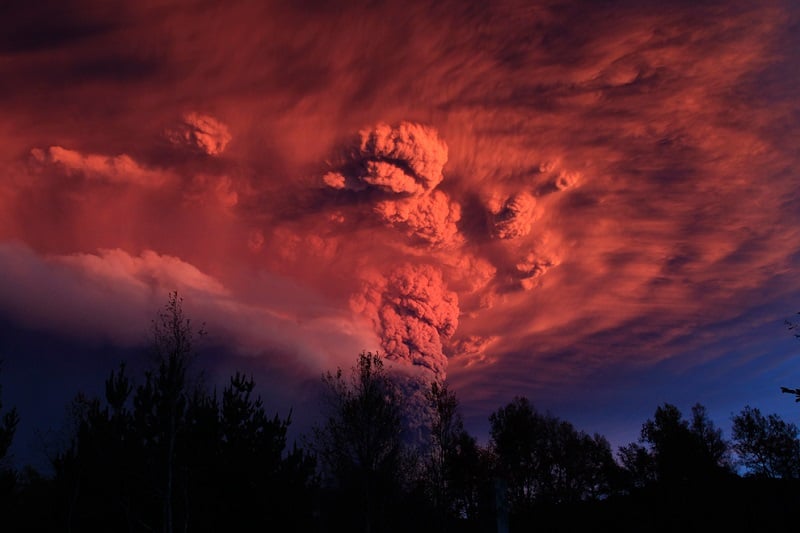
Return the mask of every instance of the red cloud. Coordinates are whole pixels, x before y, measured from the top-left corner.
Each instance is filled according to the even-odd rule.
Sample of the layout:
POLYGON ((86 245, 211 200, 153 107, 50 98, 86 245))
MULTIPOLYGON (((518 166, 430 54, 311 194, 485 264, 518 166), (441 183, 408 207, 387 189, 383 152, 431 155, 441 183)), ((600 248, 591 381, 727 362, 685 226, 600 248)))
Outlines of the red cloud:
MULTIPOLYGON (((224 292, 205 291, 215 315, 251 327, 229 327, 252 345, 303 345, 303 358, 338 349, 344 358, 380 343, 412 361, 443 370, 450 344, 463 347, 473 365, 451 365, 450 377, 462 376, 473 388, 463 394, 532 386, 516 377, 568 381, 608 365, 651 362, 694 350, 702 337, 724 335, 705 327, 764 309, 800 293, 798 278, 797 150, 796 13, 787 3, 685 3, 643 7, 634 3, 538 3, 529 9, 501 1, 464 9, 449 1, 439 4, 385 2, 368 11, 348 4, 335 12, 268 3, 234 2, 224 9, 184 9, 131 2, 104 32, 45 49, 7 50, 3 57, 6 84, 0 84, 0 159, 6 172, 0 191, 0 236, 28 244, 40 260, 11 271, 15 254, 5 255, 4 294, 16 294, 15 286, 47 287, 75 305, 105 284, 123 299, 151 285, 163 289, 182 275, 197 285, 213 279, 224 292), (365 272, 388 272, 406 263, 430 265, 404 276, 421 280, 407 290, 388 273, 358 289, 365 272), (191 157, 163 144, 163 131, 172 128, 180 147, 213 157, 191 157), (171 126, 179 109, 213 109, 220 118, 189 114, 179 127, 171 126), (354 300, 366 319, 350 317, 349 296, 354 300), (58 98, 49 98, 42 88, 57 87, 58 98)), ((41 313, 57 313, 46 296, 28 301, 41 313)))
POLYGON ((131 184, 146 187, 159 187, 174 177, 171 173, 144 167, 125 154, 114 156, 110 156, 94 154, 83 154, 77 151, 63 148, 59 146, 53 146, 45 150, 36 148, 31 151, 34 160, 40 163, 52 165, 63 170, 69 175, 79 175, 91 180, 97 180, 120 184, 131 184))
POLYGON ((448 156, 447 146, 439 137, 435 129, 422 125, 408 122, 402 122, 395 127, 382 122, 370 129, 361 130, 358 146, 350 149, 342 163, 342 168, 324 175, 324 181, 328 186, 339 189, 345 188, 355 190, 373 189, 388 193, 404 195, 422 195, 434 189, 443 179, 442 171, 448 156))
POLYGON ((438 190, 419 198, 412 198, 393 201, 389 200, 378 202, 373 209, 387 222, 402 229, 410 236, 421 242, 435 246, 445 244, 453 244, 458 242, 459 236, 457 224, 461 217, 461 210, 459 205, 451 201, 445 193, 438 190))
POLYGON ((166 135, 169 140, 176 145, 189 147, 211 156, 217 156, 223 153, 232 137, 227 126, 212 116, 195 112, 189 112, 184 115, 182 126, 167 130, 166 135))
POLYGON ((492 216, 493 234, 501 239, 512 239, 525 236, 530 233, 536 214, 535 210, 536 202, 535 198, 527 192, 521 192, 513 195, 500 205, 490 205, 490 209, 492 216))
POLYGON ((427 368, 439 375, 445 376, 447 361, 443 353, 443 342, 454 334, 458 324, 458 299, 455 293, 447 290, 440 271, 428 265, 407 265, 396 269, 385 278, 378 276, 365 285, 363 293, 352 297, 351 306, 371 319, 381 340, 381 345, 390 359, 404 360, 427 368))

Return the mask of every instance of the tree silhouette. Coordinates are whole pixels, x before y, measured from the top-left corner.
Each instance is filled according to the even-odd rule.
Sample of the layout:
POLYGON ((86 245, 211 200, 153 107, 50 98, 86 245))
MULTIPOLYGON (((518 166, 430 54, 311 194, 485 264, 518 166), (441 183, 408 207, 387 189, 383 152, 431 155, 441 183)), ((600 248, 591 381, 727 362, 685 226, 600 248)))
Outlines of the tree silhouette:
POLYGON ((730 444, 724 439, 722 430, 716 427, 712 420, 708 417, 707 409, 702 405, 698 403, 692 406, 692 417, 690 421, 689 428, 694 437, 699 441, 700 456, 701 456, 704 464, 711 465, 715 465, 709 469, 713 471, 731 472, 730 444))
POLYGON ((380 526, 381 518, 386 518, 386 507, 401 491, 403 481, 402 404, 401 394, 385 370, 382 359, 378 353, 362 352, 348 377, 340 367, 336 373, 326 373, 323 377, 326 403, 324 424, 314 429, 314 444, 326 483, 343 497, 339 504, 343 509, 348 507, 361 523, 352 525, 368 532, 380 526))
POLYGON ((104 400, 78 395, 71 405, 75 429, 69 445, 54 460, 56 487, 63 503, 62 520, 67 531, 184 531, 263 530, 277 522, 290 523, 301 532, 311 525, 310 494, 314 463, 308 455, 295 447, 286 453, 286 432, 291 420, 267 416, 261 398, 256 395, 254 379, 236 373, 222 392, 221 401, 215 392, 209 392, 191 371, 193 342, 199 333, 183 315, 178 295, 173 292, 153 326, 152 364, 139 387, 133 385, 123 364, 106 379, 104 400))
MULTIPOLYGON (((60 510, 66 530, 100 531, 104 527, 120 529, 127 525, 126 511, 131 511, 131 487, 126 485, 129 475, 138 465, 134 464, 132 434, 130 412, 118 403, 115 409, 95 398, 91 398, 79 393, 72 401, 69 407, 69 414, 73 428, 73 433, 66 449, 62 450, 53 460, 56 486, 63 506, 60 510)), ((125 380, 123 368, 119 374, 112 373, 107 382, 107 393, 113 389, 112 381, 118 383, 125 380)))
POLYGON ((794 424, 785 422, 776 414, 764 416, 759 409, 746 406, 740 413, 732 418, 733 423, 732 428, 733 447, 741 462, 753 475, 771 478, 800 478, 800 442, 798 438, 798 429, 794 424))
POLYGON ((255 382, 236 372, 223 392, 219 422, 221 432, 218 486, 224 488, 213 505, 224 505, 226 521, 219 528, 241 531, 268 529, 275 522, 290 523, 302 531, 306 522, 301 518, 311 516, 307 509, 301 509, 304 499, 309 506, 307 488, 315 466, 309 455, 294 447, 284 458, 287 430, 290 424, 291 415, 284 419, 266 414, 261 398, 253 394, 255 382))
POLYGON ((554 504, 576 502, 600 498, 610 493, 612 477, 616 468, 609 444, 606 439, 598 435, 592 436, 577 430, 569 423, 549 414, 542 414, 535 409, 526 398, 517 397, 513 401, 490 416, 490 445, 497 459, 499 473, 506 482, 508 495, 512 513, 528 512, 533 504, 542 503, 554 504))
POLYGON ((170 533, 176 530, 176 509, 180 509, 182 531, 186 528, 189 518, 186 453, 183 441, 190 421, 191 404, 202 396, 189 372, 194 353, 194 340, 203 334, 202 328, 195 330, 183 313, 182 299, 173 291, 152 323, 149 350, 153 366, 145 372, 144 382, 135 388, 126 374, 124 364, 106 380, 104 402, 79 394, 72 404, 75 432, 68 447, 54 459, 54 466, 58 484, 66 495, 65 527, 86 530, 102 529, 103 524, 136 529, 159 530, 170 533), (101 503, 102 512, 93 512, 90 508, 101 503))
MULTIPOLYGON (((0 467, 3 467, 3 462, 11 446, 16 429, 19 422, 19 417, 15 406, 3 414, 1 419, 0 417, 0 467)), ((3 410, 2 395, 0 394, 0 414, 3 410)), ((2 387, 0 387, 0 393, 2 392, 2 387)))
MULTIPOLYGON (((78 394, 70 405, 72 428, 69 442, 53 460, 55 475, 51 481, 28 468, 3 478, 1 508, 10 518, 0 524, 23 524, 30 530, 102 531, 264 531, 283 523, 282 530, 471 531, 522 529, 561 531, 585 529, 682 531, 741 526, 749 530, 777 530, 796 521, 795 503, 800 492, 800 443, 796 426, 747 406, 733 418, 733 450, 752 475, 740 478, 731 470, 730 447, 701 404, 696 404, 687 420, 673 404, 662 404, 642 426, 639 441, 618 449, 619 469, 604 436, 587 434, 555 416, 537 411, 526 398, 518 397, 491 414, 489 448, 483 448, 466 432, 455 393, 443 382, 389 373, 378 353, 362 352, 349 373, 339 370, 322 375, 325 402, 322 423, 313 429, 312 448, 286 447, 291 416, 268 415, 252 378, 236 372, 220 392, 207 388, 195 366, 194 342, 202 333, 184 315, 178 293, 172 293, 151 328, 150 365, 134 383, 124 363, 108 374, 102 399, 78 394)), ((13 409, 0 419, 0 460, 7 450, 19 419, 13 409)))
POLYGON ((0 413, 2 413, 0 420, 0 512, 7 513, 11 511, 10 508, 17 480, 14 471, 8 463, 7 455, 13 441, 13 438, 19 421, 19 417, 16 408, 12 408, 3 414, 2 394, 2 388, 0 385, 0 413))
POLYGON ((624 456, 623 463, 627 467, 633 466, 642 467, 633 477, 638 479, 652 475, 645 470, 652 467, 655 479, 662 483, 671 484, 710 479, 724 473, 730 473, 729 447, 721 432, 708 417, 705 407, 697 403, 692 409, 692 420, 686 420, 678 408, 670 403, 657 407, 653 418, 646 421, 642 426, 640 442, 648 444, 651 458, 650 466, 644 457, 641 448, 629 447, 623 451, 624 456))
POLYGON ((430 417, 430 435, 431 439, 429 452, 425 465, 425 472, 428 483, 428 494, 432 504, 442 516, 442 522, 450 515, 453 510, 450 473, 453 455, 457 452, 457 444, 460 434, 464 432, 463 423, 457 411, 457 400, 454 393, 449 391, 446 384, 433 381, 425 394, 429 409, 430 417))
POLYGON ((458 401, 454 392, 444 382, 432 381, 425 395, 429 410, 430 445, 425 463, 424 471, 426 491, 429 503, 434 507, 437 517, 438 531, 445 531, 460 519, 475 522, 481 513, 481 505, 489 478, 488 473, 488 465, 483 464, 484 456, 481 452, 475 439, 469 435, 464 426, 463 420, 458 410, 458 401))
POLYGON ((150 347, 155 363, 155 369, 145 372, 145 382, 138 387, 134 399, 137 428, 146 441, 145 445, 155 452, 150 457, 154 471, 160 471, 162 480, 154 492, 158 497, 162 511, 162 531, 169 533, 174 531, 175 510, 179 503, 183 503, 184 529, 187 518, 186 498, 181 496, 176 489, 176 477, 180 475, 177 452, 178 437, 186 428, 188 407, 193 393, 190 373, 190 367, 195 354, 194 340, 204 334, 202 327, 195 331, 189 318, 184 317, 181 299, 175 291, 169 294, 167 303, 152 322, 150 347))
MULTIPOLYGON (((800 339, 800 333, 796 332, 800 330, 800 323, 785 320, 785 324, 788 330, 793 331, 794 337, 800 339)), ((782 393, 791 394, 795 396, 795 401, 800 403, 800 388, 791 388, 782 386, 780 388, 782 393)), ((796 314, 800 315, 800 311, 796 314)))
POLYGON ((639 489, 653 484, 658 478, 656 471, 655 460, 647 448, 637 443, 631 443, 619 448, 617 455, 622 466, 627 476, 627 486, 639 489))

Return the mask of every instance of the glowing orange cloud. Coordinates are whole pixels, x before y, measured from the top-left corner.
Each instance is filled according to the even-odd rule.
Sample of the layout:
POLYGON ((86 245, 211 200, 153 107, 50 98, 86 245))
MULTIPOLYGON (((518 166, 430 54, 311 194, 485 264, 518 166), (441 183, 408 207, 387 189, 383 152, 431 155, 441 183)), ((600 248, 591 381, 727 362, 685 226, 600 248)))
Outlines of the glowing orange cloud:
MULTIPOLYGON (((0 32, 3 79, 0 83, 0 225, 5 313, 48 328, 113 329, 112 320, 70 322, 85 293, 89 310, 107 310, 120 298, 133 300, 143 316, 167 290, 180 287, 192 294, 243 351, 262 357, 275 345, 284 356, 296 346, 310 376, 362 349, 385 349, 395 360, 421 366, 488 395, 535 374, 537 383, 576 381, 612 365, 651 365, 704 345, 692 332, 769 307, 776 294, 800 295, 796 271, 800 246, 796 141, 796 8, 789 2, 665 3, 518 2, 509 0, 465 7, 461 2, 349 4, 335 10, 273 2, 194 3, 191 10, 154 2, 130 2, 118 11, 86 8, 64 17, 65 30, 43 37, 31 8, 20 7, 14 32, 0 32), (49 309, 43 295, 23 311, 18 286, 61 290, 63 306, 49 309)), ((140 317, 113 315, 136 323, 140 317)))

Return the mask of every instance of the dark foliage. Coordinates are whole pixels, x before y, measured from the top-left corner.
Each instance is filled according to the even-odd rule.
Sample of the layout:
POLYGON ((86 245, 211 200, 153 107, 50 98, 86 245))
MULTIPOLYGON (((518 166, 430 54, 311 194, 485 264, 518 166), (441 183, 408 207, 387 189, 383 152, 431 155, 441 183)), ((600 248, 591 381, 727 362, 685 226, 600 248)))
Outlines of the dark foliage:
POLYGON ((496 461, 496 474, 503 482, 510 510, 511 524, 531 524, 542 507, 557 505, 574 505, 582 502, 602 499, 611 493, 618 468, 613 458, 609 443, 599 435, 591 436, 574 428, 571 424, 552 415, 538 412, 527 399, 519 397, 490 416, 491 432, 490 446, 496 461))
POLYGON ((708 417, 706 410, 702 405, 696 404, 692 409, 692 419, 686 420, 676 405, 664 404, 656 409, 654 417, 643 424, 641 431, 640 444, 631 444, 621 448, 618 455, 630 482, 635 487, 641 487, 657 482, 665 486, 680 486, 722 478, 732 474, 728 444, 724 439, 721 432, 708 417))
POLYGON ((739 414, 733 417, 732 433, 734 442, 733 448, 739 458, 740 463, 754 476, 791 479, 800 477, 800 441, 798 441, 798 429, 794 424, 783 421, 778 415, 772 414, 765 417, 759 409, 746 406, 739 414))
POLYGON ((191 371, 194 354, 192 346, 197 333, 183 316, 178 297, 174 293, 153 327, 154 366, 145 373, 142 384, 134 386, 123 365, 107 378, 104 400, 78 395, 71 406, 75 430, 70 443, 53 461, 55 474, 51 489, 56 500, 53 522, 58 529, 69 531, 261 531, 280 520, 299 531, 307 530, 311 520, 311 493, 315 464, 309 455, 296 448, 286 450, 286 431, 291 419, 267 415, 261 399, 253 394, 255 381, 240 374, 234 375, 220 397, 201 386, 200 381, 191 371))
POLYGON ((48 478, 28 467, 15 471, 2 462, 19 419, 14 409, 0 417, 0 531, 127 531, 131 532, 294 531, 438 532, 573 531, 775 531, 791 529, 800 518, 800 445, 796 426, 747 406, 733 418, 732 444, 727 442, 699 403, 686 420, 676 406, 663 403, 642 426, 640 441, 619 448, 616 463, 606 438, 588 434, 552 414, 539 412, 526 398, 516 398, 490 416, 490 446, 482 448, 464 427, 455 393, 444 382, 425 382, 391 374, 379 354, 361 353, 351 371, 323 374, 325 420, 315 429, 309 447, 286 446, 291 416, 268 415, 252 378, 236 372, 220 394, 204 386, 193 346, 203 333, 183 316, 181 301, 174 292, 151 328, 151 366, 135 380, 123 364, 109 374, 103 399, 78 394, 69 407, 70 439, 52 459, 54 475, 48 478), (733 470, 731 452, 746 472, 742 477, 733 470))
MULTIPOLYGON (((12 408, 3 413, 3 406, 0 395, 0 412, 2 415, 0 418, 0 468, 4 467, 4 460, 11 445, 16 428, 19 422, 19 417, 16 408, 12 408)), ((2 392, 1 387, 0 392, 2 392)))
POLYGON ((427 503, 432 513, 430 522, 439 532, 470 527, 475 528, 492 521, 493 486, 490 455, 479 447, 476 440, 465 430, 463 420, 458 410, 458 400, 446 383, 433 381, 425 393, 428 410, 427 424, 430 435, 420 482, 427 503))
POLYGON ((396 518, 393 513, 395 505, 402 497, 404 487, 410 479, 402 438, 403 430, 403 409, 401 392, 387 374, 380 355, 366 352, 359 355, 357 363, 346 376, 340 367, 335 374, 329 372, 322 377, 326 390, 324 423, 314 431, 314 448, 319 459, 328 499, 326 513, 332 522, 349 530, 380 531, 389 529, 396 518))
POLYGON ((10 512, 14 494, 17 483, 17 475, 8 464, 7 455, 10 447, 19 421, 19 417, 15 407, 3 413, 2 395, 0 396, 0 436, 0 513, 6 513, 10 512))

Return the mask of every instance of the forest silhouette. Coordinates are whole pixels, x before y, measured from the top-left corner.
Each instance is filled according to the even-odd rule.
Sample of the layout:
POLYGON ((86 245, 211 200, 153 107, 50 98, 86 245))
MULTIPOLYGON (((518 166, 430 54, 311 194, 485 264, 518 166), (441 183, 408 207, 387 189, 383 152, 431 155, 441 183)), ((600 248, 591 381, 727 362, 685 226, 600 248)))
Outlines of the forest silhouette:
MULTIPOLYGON (((254 379, 236 372, 220 394, 206 385, 196 359, 197 341, 205 334, 184 313, 180 296, 173 292, 150 326, 149 367, 139 376, 131 376, 124 362, 109 373, 102 398, 78 393, 69 406, 68 438, 49 458, 53 472, 44 474, 29 466, 13 467, 7 455, 20 417, 15 409, 0 407, 0 531, 134 532, 299 531, 421 532, 592 531, 778 531, 797 525, 800 513, 800 442, 796 425, 748 406, 732 417, 732 437, 728 441, 700 403, 686 417, 672 404, 657 405, 653 416, 642 424, 640 439, 613 451, 605 436, 587 434, 553 414, 538 410, 527 398, 517 397, 491 414, 489 442, 483 447, 464 427, 456 394, 447 383, 393 372, 379 353, 358 353, 352 368, 327 371, 321 378, 324 394, 318 401, 322 418, 309 434, 290 445, 286 438, 292 415, 273 415, 257 394, 254 379)), ((799 396, 798 389, 783 390, 799 396)))

